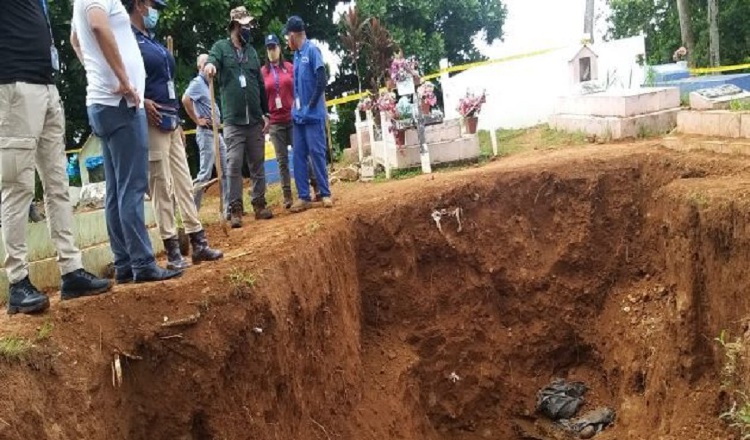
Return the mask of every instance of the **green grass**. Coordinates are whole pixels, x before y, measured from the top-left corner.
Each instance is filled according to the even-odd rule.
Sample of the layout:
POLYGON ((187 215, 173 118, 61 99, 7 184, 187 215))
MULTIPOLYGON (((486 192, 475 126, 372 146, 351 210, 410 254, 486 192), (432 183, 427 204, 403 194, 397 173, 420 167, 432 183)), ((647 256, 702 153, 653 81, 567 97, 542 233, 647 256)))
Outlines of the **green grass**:
POLYGON ((15 336, 8 336, 0 338, 0 359, 3 359, 7 361, 20 361, 25 359, 31 351, 33 347, 33 343, 27 339, 15 336))
POLYGON ((743 112, 750 111, 750 101, 738 100, 733 100, 731 101, 730 102, 730 110, 732 111, 739 112, 743 112))
POLYGON ((54 329, 54 325, 48 318, 38 330, 36 337, 37 341, 43 341, 49 338, 51 334, 54 329))
POLYGON ((720 335, 716 340, 724 354, 724 361, 721 371, 721 386, 732 398, 732 405, 729 410, 722 413, 719 417, 727 423, 740 434, 742 440, 750 439, 750 400, 747 393, 740 359, 744 351, 743 340, 740 336, 730 340, 729 333, 723 329, 720 335))
POLYGON ((229 276, 229 279, 232 286, 238 289, 243 289, 247 288, 251 289, 255 287, 257 281, 255 277, 252 273, 248 273, 244 272, 237 268, 233 268, 229 276))

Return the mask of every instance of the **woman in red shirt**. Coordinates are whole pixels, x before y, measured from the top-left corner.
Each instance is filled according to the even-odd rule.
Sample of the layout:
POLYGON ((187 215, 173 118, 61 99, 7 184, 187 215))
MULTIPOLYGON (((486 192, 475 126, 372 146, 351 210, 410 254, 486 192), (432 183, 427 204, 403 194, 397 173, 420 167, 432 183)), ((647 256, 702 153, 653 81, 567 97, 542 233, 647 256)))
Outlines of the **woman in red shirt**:
MULTIPOLYGON (((275 150, 280 172, 285 208, 289 209, 293 202, 289 164, 289 148, 292 144, 292 124, 291 113, 294 97, 294 80, 293 75, 294 69, 292 63, 281 58, 281 50, 278 38, 272 34, 266 37, 265 42, 268 58, 268 62, 261 70, 264 80, 270 115, 270 136, 275 150)), ((310 183, 317 196, 317 186, 313 176, 310 183)), ((315 175, 310 171, 310 176, 315 175)))

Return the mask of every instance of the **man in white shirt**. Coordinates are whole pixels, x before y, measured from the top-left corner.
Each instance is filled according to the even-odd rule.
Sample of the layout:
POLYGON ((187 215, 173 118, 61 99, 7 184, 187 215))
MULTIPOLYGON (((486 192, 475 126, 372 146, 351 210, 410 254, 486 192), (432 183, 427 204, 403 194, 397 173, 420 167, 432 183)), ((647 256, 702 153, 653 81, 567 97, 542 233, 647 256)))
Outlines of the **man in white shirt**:
POLYGON ((75 246, 72 225, 72 212, 68 191, 68 180, 65 167, 64 114, 54 77, 59 67, 57 51, 54 46, 46 1, 9 0, 1 2, 3 10, 0 14, 0 57, 3 61, 3 68, 0 74, 0 158, 2 201, 1 211, 3 244, 5 252, 4 265, 9 283, 7 309, 8 314, 41 312, 49 308, 49 298, 38 290, 30 281, 26 239, 26 228, 34 187, 34 171, 38 170, 45 192, 44 196, 50 236, 57 252, 58 265, 62 276, 61 299, 66 300, 103 293, 111 288, 111 282, 97 277, 83 269, 80 249, 75 246))
POLYGON ((182 272, 163 269, 157 266, 144 218, 144 200, 148 187, 148 165, 147 122, 143 102, 145 86, 145 70, 138 45, 131 29, 130 18, 120 0, 74 0, 71 42, 86 71, 87 81, 87 108, 93 132, 101 139, 106 179, 106 197, 105 208, 110 244, 114 257, 117 283, 160 281, 180 276, 182 272))

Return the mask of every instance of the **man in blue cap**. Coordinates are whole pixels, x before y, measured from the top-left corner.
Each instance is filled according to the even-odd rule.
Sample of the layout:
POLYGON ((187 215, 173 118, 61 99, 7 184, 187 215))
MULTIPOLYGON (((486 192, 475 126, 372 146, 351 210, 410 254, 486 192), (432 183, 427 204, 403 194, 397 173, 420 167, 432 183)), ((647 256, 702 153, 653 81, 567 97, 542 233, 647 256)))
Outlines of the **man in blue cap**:
POLYGON ((306 165, 309 157, 311 161, 324 207, 329 208, 333 206, 327 172, 325 127, 326 111, 324 95, 327 79, 325 67, 320 49, 308 40, 303 20, 297 16, 293 16, 288 19, 284 32, 287 36, 290 48, 295 51, 294 60, 294 102, 292 107, 294 156, 294 174, 299 198, 291 207, 291 212, 303 212, 311 207, 311 199, 308 169, 306 165))

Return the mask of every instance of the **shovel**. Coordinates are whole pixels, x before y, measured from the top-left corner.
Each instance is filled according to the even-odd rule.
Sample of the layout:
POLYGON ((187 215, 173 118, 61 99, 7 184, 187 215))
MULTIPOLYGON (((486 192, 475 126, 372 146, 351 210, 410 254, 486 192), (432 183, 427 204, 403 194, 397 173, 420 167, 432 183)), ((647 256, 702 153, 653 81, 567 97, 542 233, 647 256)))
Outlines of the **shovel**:
POLYGON ((225 214, 224 197, 224 189, 221 184, 224 171, 221 159, 220 150, 220 144, 218 122, 215 107, 216 104, 214 90, 214 84, 213 77, 209 83, 209 90, 211 105, 211 113, 213 136, 216 170, 219 183, 219 214, 221 228, 226 236, 229 236, 229 230, 225 214))

